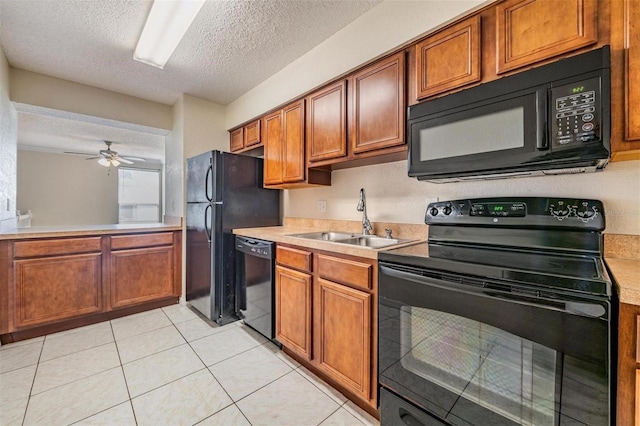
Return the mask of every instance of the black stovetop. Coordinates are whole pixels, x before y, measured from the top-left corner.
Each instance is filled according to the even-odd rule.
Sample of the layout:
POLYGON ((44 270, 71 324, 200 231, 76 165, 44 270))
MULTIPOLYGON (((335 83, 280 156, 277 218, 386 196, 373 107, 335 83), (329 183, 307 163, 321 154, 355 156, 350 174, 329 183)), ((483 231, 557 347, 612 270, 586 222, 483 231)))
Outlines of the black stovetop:
POLYGON ((425 222, 430 225, 428 242, 386 251, 379 253, 379 260, 421 269, 435 270, 445 274, 464 275, 480 282, 493 280, 528 287, 534 291, 575 292, 597 296, 610 297, 612 289, 610 281, 602 260, 602 231, 604 227, 604 207, 600 201, 588 200, 530 197, 517 198, 509 197, 446 201, 431 204, 427 210, 425 222), (594 212, 586 218, 584 211, 594 212))

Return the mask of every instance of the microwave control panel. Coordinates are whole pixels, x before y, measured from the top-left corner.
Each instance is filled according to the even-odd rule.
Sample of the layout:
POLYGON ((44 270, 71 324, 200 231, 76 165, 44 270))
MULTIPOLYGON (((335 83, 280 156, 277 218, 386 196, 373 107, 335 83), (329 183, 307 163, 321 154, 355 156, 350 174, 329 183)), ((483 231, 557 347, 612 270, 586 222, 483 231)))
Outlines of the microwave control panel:
POLYGON ((596 77, 571 84, 551 88, 551 116, 552 128, 551 140, 553 148, 574 147, 580 144, 601 140, 601 104, 600 79, 596 77))

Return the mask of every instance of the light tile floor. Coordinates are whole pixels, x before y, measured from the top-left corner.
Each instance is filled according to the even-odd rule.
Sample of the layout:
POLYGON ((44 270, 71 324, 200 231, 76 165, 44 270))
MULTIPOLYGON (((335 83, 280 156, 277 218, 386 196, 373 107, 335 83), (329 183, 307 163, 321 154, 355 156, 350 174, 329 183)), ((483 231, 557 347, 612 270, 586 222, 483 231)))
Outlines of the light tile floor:
POLYGON ((220 327, 201 318, 185 306, 175 305, 0 347, 0 425, 192 425, 379 425, 376 420, 281 351, 273 344, 240 322, 220 327))

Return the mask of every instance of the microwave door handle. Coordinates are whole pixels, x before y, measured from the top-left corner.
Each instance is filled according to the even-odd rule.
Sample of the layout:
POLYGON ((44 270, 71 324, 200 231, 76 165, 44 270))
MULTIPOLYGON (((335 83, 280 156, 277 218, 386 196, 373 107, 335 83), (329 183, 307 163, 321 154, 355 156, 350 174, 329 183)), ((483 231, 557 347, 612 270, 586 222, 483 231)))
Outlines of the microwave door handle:
POLYGON ((547 125, 549 106, 548 104, 549 100, 549 93, 546 88, 538 90, 536 95, 537 111, 536 148, 539 150, 549 150, 549 136, 547 132, 547 125))

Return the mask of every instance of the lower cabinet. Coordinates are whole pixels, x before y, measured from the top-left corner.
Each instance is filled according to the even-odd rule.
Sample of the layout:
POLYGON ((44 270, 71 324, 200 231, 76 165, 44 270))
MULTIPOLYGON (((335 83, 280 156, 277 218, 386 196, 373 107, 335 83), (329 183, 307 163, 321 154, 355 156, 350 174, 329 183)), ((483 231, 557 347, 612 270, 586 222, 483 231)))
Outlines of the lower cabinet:
POLYGON ((621 303, 619 311, 618 360, 617 403, 616 426, 627 426, 640 425, 640 306, 621 303))
POLYGON ((306 359, 311 359, 312 339, 311 333, 312 313, 312 278, 310 274, 283 267, 279 265, 276 268, 276 339, 290 349, 306 359))
POLYGON ((15 326, 19 328, 43 324, 101 311, 103 307, 102 298, 101 273, 101 254, 96 252, 91 254, 69 255, 27 259, 15 261, 15 326))
POLYGON ((360 406, 375 414, 377 407, 377 293, 376 260, 286 246, 278 245, 276 255, 276 337, 288 353, 296 357, 310 369, 328 381, 360 406))
POLYGON ((153 303, 175 303, 180 294, 181 284, 181 231, 140 234, 83 236, 62 238, 38 238, 0 242, 0 268, 3 272, 0 281, 0 334, 4 341, 18 340, 104 320, 107 313, 122 309, 122 315, 155 307, 153 303))
POLYGON ((317 282, 317 295, 315 307, 317 322, 316 332, 317 348, 315 352, 319 368, 366 400, 370 399, 371 365, 371 326, 372 318, 371 313, 372 295, 362 291, 319 278, 317 282))
POLYGON ((167 247, 149 248, 115 251, 111 253, 111 282, 110 291, 112 308, 123 307, 173 295, 174 291, 174 253, 173 246, 167 247))

